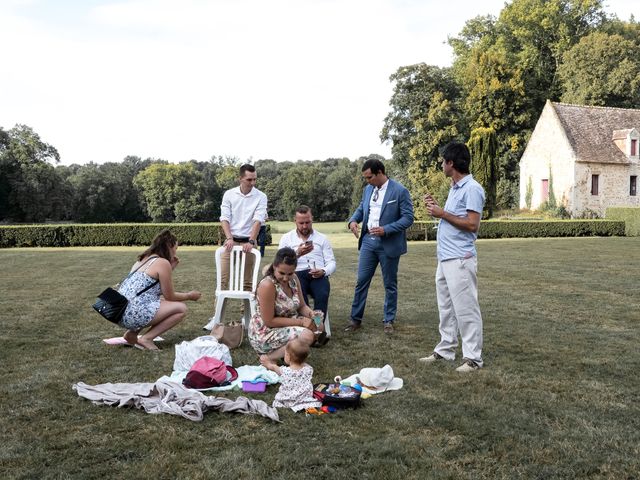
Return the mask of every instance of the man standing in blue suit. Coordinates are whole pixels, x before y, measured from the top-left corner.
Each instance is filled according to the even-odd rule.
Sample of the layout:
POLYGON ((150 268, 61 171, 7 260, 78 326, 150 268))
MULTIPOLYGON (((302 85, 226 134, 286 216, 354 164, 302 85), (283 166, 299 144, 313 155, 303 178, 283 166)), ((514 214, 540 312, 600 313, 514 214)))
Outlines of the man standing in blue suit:
POLYGON ((397 308, 397 274, 400 256, 407 252, 406 229, 412 225, 414 220, 413 207, 408 190, 401 184, 387 177, 384 165, 379 159, 369 159, 363 164, 362 175, 368 184, 364 190, 361 203, 350 219, 348 226, 355 236, 359 235, 358 223, 362 222, 362 231, 358 241, 359 257, 357 279, 351 313, 351 320, 344 331, 352 332, 360 328, 364 314, 368 291, 372 278, 379 262, 382 272, 385 295, 383 325, 385 334, 392 334, 397 308))

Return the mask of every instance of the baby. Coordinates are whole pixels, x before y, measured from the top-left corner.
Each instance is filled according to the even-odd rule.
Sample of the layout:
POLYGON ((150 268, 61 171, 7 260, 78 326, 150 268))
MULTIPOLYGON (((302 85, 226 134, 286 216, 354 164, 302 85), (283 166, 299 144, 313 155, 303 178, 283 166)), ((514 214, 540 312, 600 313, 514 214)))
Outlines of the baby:
POLYGON ((280 408, 278 407, 290 408, 295 412, 313 407, 320 408, 322 404, 313 397, 313 386, 312 382, 313 368, 305 362, 309 354, 310 350, 308 344, 297 338, 286 343, 284 360, 289 366, 280 367, 265 356, 260 359, 265 367, 277 373, 280 377, 280 381, 281 385, 273 403, 273 407, 280 408))

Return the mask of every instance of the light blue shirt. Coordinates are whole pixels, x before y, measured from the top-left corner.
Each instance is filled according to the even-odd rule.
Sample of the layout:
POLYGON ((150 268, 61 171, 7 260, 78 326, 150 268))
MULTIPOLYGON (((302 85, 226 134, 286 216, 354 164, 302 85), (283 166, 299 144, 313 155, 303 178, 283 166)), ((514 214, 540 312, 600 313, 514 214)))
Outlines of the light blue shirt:
MULTIPOLYGON (((477 255, 475 244, 477 233, 461 230, 445 220, 440 218, 437 236, 437 256, 439 261, 443 261, 458 258, 468 258, 477 255)), ((466 217, 469 210, 482 214, 485 198, 485 194, 481 185, 473 179, 472 175, 468 174, 457 183, 454 183, 449 192, 444 210, 456 216, 466 217)))

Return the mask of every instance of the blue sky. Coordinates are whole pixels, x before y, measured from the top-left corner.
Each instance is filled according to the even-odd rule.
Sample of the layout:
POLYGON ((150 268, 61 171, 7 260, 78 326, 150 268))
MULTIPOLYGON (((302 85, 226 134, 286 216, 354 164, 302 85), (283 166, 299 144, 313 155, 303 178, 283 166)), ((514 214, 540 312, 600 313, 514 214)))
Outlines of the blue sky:
MULTIPOLYGON (((0 67, 0 125, 7 130, 18 123, 30 125, 46 141, 57 148, 64 164, 122 160, 127 155, 161 158, 176 162, 194 159, 205 161, 213 155, 232 155, 242 159, 309 160, 342 157, 356 158, 373 152, 389 157, 391 147, 380 144, 379 135, 393 89, 388 77, 400 66, 422 62, 443 66, 451 63, 451 52, 446 43, 447 35, 457 35, 466 20, 481 14, 499 15, 504 0, 203 0, 70 1, 0 0, 0 43, 4 47, 0 67)), ((633 11, 640 18, 637 0, 609 0, 607 10, 626 20, 633 11)))

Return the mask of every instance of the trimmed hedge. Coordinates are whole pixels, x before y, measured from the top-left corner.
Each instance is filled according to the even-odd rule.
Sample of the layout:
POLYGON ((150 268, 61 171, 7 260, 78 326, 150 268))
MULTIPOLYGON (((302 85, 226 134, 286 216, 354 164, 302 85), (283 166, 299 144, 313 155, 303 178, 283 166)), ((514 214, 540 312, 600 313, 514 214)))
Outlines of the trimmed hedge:
MULTIPOLYGON (((492 239, 499 238, 546 237, 606 236, 625 236, 625 222, 621 221, 599 220, 572 220, 534 221, 490 220, 481 222, 478 238, 492 239)), ((415 222, 407 232, 408 240, 435 240, 438 231, 433 227, 437 222, 429 221, 425 222, 415 222)))
MULTIPOLYGON (((166 224, 72 224, 48 225, 0 226, 0 248, 19 247, 58 247, 81 246, 146 246, 150 244, 155 235, 163 229, 168 228, 176 235, 181 245, 221 245, 224 238, 224 234, 219 223, 168 223, 166 224)), ((267 223, 267 244, 271 245, 272 237, 269 225, 267 223)))
POLYGON ((605 216, 607 220, 621 220, 625 222, 625 230, 626 236, 640 236, 640 207, 611 207, 606 209, 605 216))
MULTIPOLYGON (((178 238, 181 245, 221 245, 224 235, 219 223, 192 223, 174 224, 81 224, 0 226, 0 248, 21 247, 115 246, 148 246, 158 232, 168 227, 178 238)), ((508 221, 482 221, 478 238, 555 237, 598 236, 625 236, 625 222, 632 235, 638 235, 640 221, 633 217, 639 209, 618 209, 635 211, 625 214, 632 217, 633 221, 611 220, 508 221)), ((436 222, 432 221, 414 223, 407 231, 407 240, 435 240, 437 235, 436 222)), ((267 224, 267 245, 271 245, 272 239, 270 225, 267 224)))

